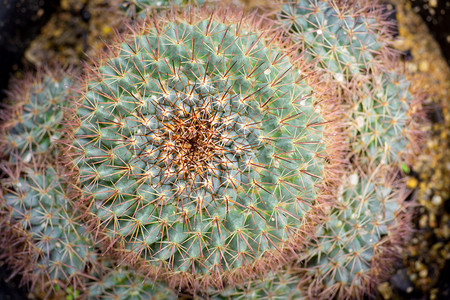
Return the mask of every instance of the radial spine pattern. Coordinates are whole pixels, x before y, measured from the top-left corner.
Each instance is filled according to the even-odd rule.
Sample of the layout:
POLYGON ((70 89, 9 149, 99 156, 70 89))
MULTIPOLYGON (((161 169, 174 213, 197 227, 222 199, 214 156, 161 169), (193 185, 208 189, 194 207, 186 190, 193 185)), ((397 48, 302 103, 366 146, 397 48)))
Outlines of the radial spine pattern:
POLYGON ((73 81, 63 73, 67 72, 57 69, 57 71, 42 70, 37 74, 28 73, 23 80, 18 80, 13 84, 13 88, 10 92, 6 101, 7 105, 7 109, 1 111, 0 144, 0 149, 1 155, 14 162, 18 160, 22 161, 29 162, 37 156, 46 156, 51 159, 55 153, 55 148, 56 142, 61 136, 61 123, 63 115, 63 111, 62 107, 68 105, 71 92, 70 88, 73 81))
POLYGON ((4 192, 0 196, 0 206, 3 211, 0 220, 1 230, 17 237, 13 244, 2 244, 2 250, 6 252, 13 249, 7 260, 14 271, 22 274, 24 278, 37 285, 37 290, 46 297, 55 292, 55 287, 64 288, 69 284, 81 290, 85 280, 89 276, 86 271, 95 264, 96 255, 92 249, 93 245, 91 235, 86 233, 79 216, 70 204, 69 186, 55 168, 28 166, 20 164, 5 170, 8 176, 2 183, 1 187, 4 192))
POLYGON ((327 120, 322 112, 327 105, 321 93, 310 87, 317 78, 303 71, 289 55, 294 53, 276 41, 276 35, 265 33, 247 18, 242 19, 230 16, 219 18, 220 10, 213 13, 196 9, 182 16, 166 16, 146 21, 140 30, 129 36, 111 53, 103 58, 105 62, 92 70, 86 81, 86 87, 76 113, 79 123, 74 136, 80 185, 98 227, 118 243, 119 247, 136 259, 144 259, 150 272, 181 274, 180 280, 209 281, 209 274, 220 279, 215 284, 219 285, 224 274, 246 274, 245 268, 262 269, 280 259, 285 245, 296 238, 298 244, 319 214, 317 206, 325 196, 322 190, 330 161, 325 146, 330 142, 324 131, 327 120))

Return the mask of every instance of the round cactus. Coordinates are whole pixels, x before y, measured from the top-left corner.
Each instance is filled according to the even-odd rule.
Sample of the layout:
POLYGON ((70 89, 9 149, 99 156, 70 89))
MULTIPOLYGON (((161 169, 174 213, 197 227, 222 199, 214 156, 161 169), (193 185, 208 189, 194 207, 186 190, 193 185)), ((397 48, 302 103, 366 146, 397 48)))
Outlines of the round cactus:
POLYGON ((78 150, 74 160, 79 173, 79 186, 94 218, 93 226, 109 235, 116 246, 134 259, 143 258, 146 270, 150 273, 167 274, 175 284, 198 283, 220 286, 223 281, 243 280, 248 274, 262 271, 281 260, 285 251, 302 244, 320 212, 319 206, 331 193, 324 189, 332 178, 334 151, 340 146, 336 130, 326 131, 333 100, 325 100, 313 74, 305 71, 291 54, 297 52, 278 42, 270 27, 264 30, 248 17, 242 19, 229 12, 224 18, 220 13, 194 9, 182 15, 163 16, 144 22, 141 28, 116 45, 114 51, 103 58, 104 63, 95 67, 85 81, 85 89, 76 112, 79 124, 75 129, 73 146, 78 150))
POLYGON ((271 273, 264 277, 264 280, 260 280, 250 281, 243 285, 234 288, 230 288, 224 291, 218 292, 213 292, 210 294, 210 298, 215 300, 222 299, 236 299, 234 300, 243 299, 273 300, 277 299, 281 300, 284 299, 295 300, 305 299, 305 295, 301 290, 297 288, 300 279, 297 277, 288 270, 283 269, 283 271, 279 270, 275 273, 271 273))
POLYGON ((405 154, 411 151, 408 150, 414 125, 414 110, 416 101, 410 90, 410 81, 398 70, 392 70, 388 73, 383 73, 367 81, 363 87, 365 93, 361 93, 361 97, 355 97, 353 106, 348 117, 351 122, 349 130, 351 134, 351 139, 350 143, 356 156, 361 159, 374 163, 391 164, 398 164, 405 159, 405 154))
POLYGON ((102 262, 106 269, 98 280, 90 282, 87 289, 87 297, 90 299, 108 300, 106 299, 141 300, 146 300, 150 299, 161 300, 172 300, 179 299, 174 290, 145 278, 126 268, 120 268, 114 269, 110 267, 111 263, 104 260, 102 262))
POLYGON ((71 84, 72 80, 64 73, 68 72, 56 68, 54 71, 46 70, 41 70, 36 74, 28 73, 24 79, 15 81, 6 101, 7 109, 1 110, 0 145, 0 153, 9 160, 14 161, 20 160, 26 162, 30 161, 37 156, 46 156, 50 158, 55 155, 54 151, 56 147, 55 141, 61 138, 61 132, 63 112, 62 107, 68 105, 71 92, 71 84))
POLYGON ((299 257, 300 262, 295 268, 300 277, 309 278, 302 287, 312 299, 328 299, 336 296, 340 299, 359 298, 364 294, 369 295, 374 291, 377 283, 386 278, 392 270, 396 259, 401 256, 397 249, 410 235, 411 231, 407 221, 410 215, 407 211, 404 201, 408 194, 399 181, 395 179, 397 174, 389 174, 385 168, 380 165, 366 173, 361 170, 355 170, 343 180, 334 209, 332 208, 325 222, 318 227, 317 238, 303 255, 299 257))
POLYGON ((41 292, 48 296, 54 292, 56 287, 62 288, 70 284, 76 287, 83 286, 84 282, 88 275, 89 268, 95 264, 95 253, 91 249, 93 244, 90 235, 85 233, 85 229, 81 224, 80 218, 71 206, 68 185, 56 169, 49 167, 36 167, 19 164, 12 168, 5 169, 8 176, 2 183, 1 207, 3 212, 1 220, 2 231, 7 231, 18 238, 14 244, 2 245, 7 248, 12 247, 16 250, 7 260, 12 268, 17 272, 22 274, 26 280, 38 285, 41 292))
MULTIPOLYGON (((356 4, 345 3, 340 1, 298 0, 293 3, 285 4, 282 13, 278 14, 281 21, 289 32, 293 41, 302 45, 303 54, 306 59, 314 63, 315 67, 321 69, 332 78, 342 87, 347 88, 365 81, 370 74, 388 70, 386 62, 395 60, 393 56, 394 52, 390 46, 390 42, 392 35, 393 24, 385 19, 379 4, 367 1, 361 1, 356 4)), ((352 89, 352 94, 358 90, 352 89)))

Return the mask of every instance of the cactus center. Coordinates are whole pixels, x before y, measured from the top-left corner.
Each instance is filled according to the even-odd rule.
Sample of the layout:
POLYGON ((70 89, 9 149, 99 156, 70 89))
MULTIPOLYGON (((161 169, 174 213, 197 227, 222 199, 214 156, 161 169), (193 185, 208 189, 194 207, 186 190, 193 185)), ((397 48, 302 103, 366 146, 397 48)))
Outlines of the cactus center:
POLYGON ((236 151, 250 148, 236 142, 236 136, 232 136, 231 129, 237 125, 229 122, 230 116, 224 116, 222 111, 215 108, 217 101, 213 96, 209 101, 202 98, 200 91, 198 95, 190 95, 179 107, 165 98, 161 104, 155 105, 156 111, 154 118, 158 124, 155 129, 147 125, 145 135, 146 141, 146 148, 152 147, 155 152, 159 153, 159 157, 152 157, 148 159, 148 163, 162 162, 161 169, 170 170, 161 182, 166 182, 173 173, 185 182, 183 192, 188 186, 192 191, 192 186, 197 182, 209 183, 214 179, 220 179, 217 170, 229 171, 230 165, 237 160, 232 158, 236 151), (163 113, 169 109, 172 113, 163 113), (196 101, 193 99, 202 99, 196 101))

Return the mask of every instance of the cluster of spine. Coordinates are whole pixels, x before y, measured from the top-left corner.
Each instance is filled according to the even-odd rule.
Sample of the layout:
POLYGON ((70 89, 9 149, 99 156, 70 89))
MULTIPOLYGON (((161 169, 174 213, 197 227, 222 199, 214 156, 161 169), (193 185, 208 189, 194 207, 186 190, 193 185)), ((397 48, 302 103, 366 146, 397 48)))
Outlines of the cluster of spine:
POLYGON ((357 4, 340 1, 300 0, 293 4, 284 4, 282 13, 278 14, 280 20, 290 33, 290 37, 296 43, 300 43, 303 50, 302 54, 305 59, 314 63, 315 67, 321 70, 339 85, 348 91, 352 87, 356 87, 351 92, 358 91, 357 84, 363 83, 375 73, 384 73, 388 68, 387 61, 395 61, 394 52, 390 46, 390 42, 392 35, 392 24, 383 16, 382 9, 378 3, 370 3, 366 1, 361 1, 357 4))
POLYGON ((54 155, 56 141, 61 138, 60 131, 63 113, 62 107, 68 105, 68 98, 70 94, 71 79, 64 77, 64 71, 57 71, 53 72, 45 70, 38 74, 28 74, 25 79, 14 84, 5 102, 6 106, 1 112, 0 139, 0 150, 2 157, 8 160, 29 162, 36 156, 49 156, 54 155))
POLYGON ((62 137, 63 107, 68 105, 70 100, 72 81, 68 71, 56 67, 54 71, 41 70, 36 74, 27 73, 24 79, 15 82, 7 100, 7 108, 2 111, 1 144, 1 170, 4 177, 1 183, 0 204, 1 245, 3 257, 12 268, 14 273, 21 274, 25 280, 29 281, 44 298, 56 293, 55 289, 70 286, 81 286, 95 260, 95 254, 92 249, 93 241, 89 234, 85 234, 85 228, 81 225, 80 216, 70 204, 71 195, 70 185, 64 178, 65 169, 57 166, 56 159, 59 155, 58 142, 62 137))
POLYGON ((104 269, 101 274, 96 280, 93 280, 88 283, 86 289, 87 298, 92 299, 98 299, 105 300, 109 299, 138 300, 146 300, 150 299, 159 300, 174 300, 179 298, 175 291, 162 284, 157 283, 140 275, 133 271, 125 267, 121 268, 111 268, 112 262, 107 260, 102 261, 104 269))
POLYGON ((31 166, 20 163, 6 171, 9 178, 2 183, 3 194, 1 198, 2 214, 1 218, 2 230, 8 230, 10 234, 18 238, 14 244, 3 244, 2 247, 14 249, 14 255, 9 258, 8 263, 27 280, 37 285, 38 290, 48 296, 53 292, 55 286, 62 287, 70 286, 79 287, 88 275, 89 268, 93 266, 96 255, 92 248, 93 243, 90 235, 86 234, 79 217, 69 204, 68 185, 56 169, 51 167, 41 166, 31 166))
POLYGON ((2 113, 0 148, 5 179, 1 185, 0 238, 4 246, 2 257, 27 280, 40 287, 44 298, 55 296, 60 289, 76 298, 99 299, 175 299, 181 291, 212 299, 356 299, 372 293, 377 282, 389 274, 402 243, 409 233, 409 217, 399 165, 410 160, 411 144, 417 143, 414 129, 420 100, 411 91, 410 81, 396 62, 389 40, 390 24, 383 21, 381 9, 365 2, 350 4, 339 1, 302 0, 285 5, 274 21, 256 15, 242 16, 232 9, 215 9, 186 6, 183 14, 167 6, 187 3, 154 3, 136 0, 123 2, 128 14, 144 20, 97 57, 98 63, 86 69, 76 106, 68 108, 72 79, 61 72, 42 72, 35 78, 16 83, 8 109, 2 113), (63 106, 69 120, 63 122, 63 106), (63 155, 64 167, 57 161, 63 155))

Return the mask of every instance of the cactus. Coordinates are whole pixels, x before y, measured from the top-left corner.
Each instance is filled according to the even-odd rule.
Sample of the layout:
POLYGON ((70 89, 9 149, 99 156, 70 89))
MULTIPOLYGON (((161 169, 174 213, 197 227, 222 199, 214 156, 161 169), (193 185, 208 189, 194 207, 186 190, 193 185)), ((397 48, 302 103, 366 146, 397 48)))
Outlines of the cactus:
POLYGON ((55 150, 56 140, 60 139, 61 135, 60 130, 62 123, 63 112, 62 107, 68 105, 71 92, 71 79, 64 74, 71 70, 62 70, 56 67, 53 71, 47 70, 42 70, 37 74, 28 73, 23 80, 15 81, 6 101, 7 108, 3 110, 0 116, 1 120, 0 135, 0 152, 9 160, 30 162, 36 156, 49 156, 55 150))
POLYGON ((346 88, 366 81, 370 74, 387 71, 389 64, 385 63, 390 60, 394 61, 394 52, 390 46, 393 26, 390 22, 385 20, 382 11, 378 3, 371 3, 361 0, 359 4, 353 4, 337 1, 299 0, 293 3, 284 4, 282 13, 278 14, 279 18, 289 32, 293 41, 302 45, 304 58, 313 62, 316 68, 324 70, 326 74, 335 80, 337 84, 346 88))
POLYGON ((132 260, 143 258, 148 271, 163 274, 167 272, 176 285, 196 283, 221 286, 223 281, 242 280, 249 272, 262 271, 280 260, 284 251, 302 243, 314 220, 320 212, 317 207, 329 195, 323 191, 333 168, 333 152, 339 137, 328 138, 323 132, 327 118, 335 114, 324 114, 335 103, 324 100, 312 74, 293 64, 282 44, 277 43, 273 35, 264 36, 259 28, 249 18, 219 17, 219 12, 193 11, 184 15, 147 20, 142 27, 118 45, 113 53, 104 58, 106 63, 95 68, 85 82, 85 88, 77 111, 78 121, 74 134, 75 160, 79 175, 79 184, 94 218, 94 227, 103 230, 124 251, 132 254, 132 260))
POLYGON ((387 164, 398 164, 406 159, 405 155, 411 150, 409 144, 412 139, 411 135, 414 130, 413 110, 416 105, 416 101, 410 91, 410 83, 405 76, 399 74, 392 71, 389 73, 383 73, 373 78, 364 86, 365 92, 360 98, 354 100, 353 109, 350 110, 349 120, 351 120, 350 130, 352 139, 351 143, 354 153, 368 164, 369 162, 387 164))
MULTIPOLYGON (((1 195, 2 218, 1 219, 2 228, 18 238, 13 247, 17 251, 9 258, 11 266, 27 280, 38 286, 40 291, 48 296, 55 292, 55 286, 64 287, 70 284, 76 287, 82 287, 89 270, 95 264, 95 254, 92 250, 92 239, 81 224, 80 218, 70 205, 70 200, 68 185, 56 169, 50 167, 28 166, 19 164, 14 167, 5 169, 9 178, 2 183, 3 195, 1 195)), ((2 244, 2 248, 9 248, 12 244, 2 244)))
POLYGON ((396 174, 387 174, 387 170, 379 166, 366 173, 360 170, 355 170, 344 180, 336 203, 325 222, 319 227, 316 233, 318 238, 303 256, 298 257, 302 264, 297 264, 296 271, 305 278, 311 277, 303 286, 313 298, 323 298, 336 297, 340 299, 359 298, 364 294, 372 295, 377 283, 386 278, 399 258, 398 247, 406 241, 411 232, 408 223, 409 216, 404 201, 408 193, 395 178, 396 174))
POLYGON ((238 299, 236 300, 245 299, 277 300, 288 299, 292 300, 295 299, 304 299, 305 295, 301 290, 297 288, 299 280, 289 269, 283 271, 279 270, 275 273, 271 273, 262 280, 249 281, 247 283, 236 288, 230 289, 221 292, 213 291, 210 295, 213 300, 225 299, 238 299))
MULTIPOLYGON (((87 67, 75 108, 68 106, 72 80, 58 72, 20 83, 9 98, 20 100, 4 116, 0 142, 6 179, 2 184, 1 223, 5 225, 0 237, 15 245, 3 255, 16 271, 40 286, 45 281, 56 283, 72 297, 95 299, 125 298, 136 299, 171 299, 184 292, 200 298, 225 299, 290 299, 361 298, 372 293, 376 283, 389 274, 403 240, 408 237, 410 216, 404 201, 406 195, 398 166, 409 162, 417 142, 417 109, 421 101, 390 47, 390 24, 383 21, 380 8, 366 2, 352 4, 330 1, 302 0, 285 5, 274 21, 257 14, 243 16, 233 9, 186 6, 183 13, 164 5, 153 10, 151 2, 135 0, 125 14, 142 20, 111 44, 108 52, 99 54, 93 66, 87 67), (65 107, 70 122, 63 122, 59 107, 65 107), (58 156, 62 156, 67 165, 56 167, 58 156)), ((56 292, 53 285, 42 288, 46 297, 56 292)))
POLYGON ((97 280, 90 282, 87 287, 88 299, 100 299, 104 300, 109 299, 140 300, 146 300, 150 299, 161 300, 171 300, 178 299, 176 292, 164 285, 155 283, 143 276, 138 275, 134 272, 126 268, 121 268, 115 269, 110 266, 112 262, 103 260, 102 263, 106 266, 106 270, 104 270, 97 280))
POLYGON ((57 162, 60 151, 58 141, 63 137, 63 107, 69 105, 72 91, 73 69, 54 67, 54 69, 39 69, 37 73, 26 73, 23 79, 17 79, 13 84, 13 90, 9 94, 7 110, 2 111, 1 145, 0 154, 5 157, 0 166, 5 179, 1 182, 0 204, 0 222, 2 229, 2 239, 1 248, 6 253, 5 258, 14 272, 22 275, 25 280, 36 286, 36 290, 45 297, 57 294, 69 286, 82 288, 89 275, 90 269, 95 265, 96 255, 93 249, 93 240, 82 225, 81 216, 71 204, 72 192, 69 184, 62 173, 63 169, 57 162))

